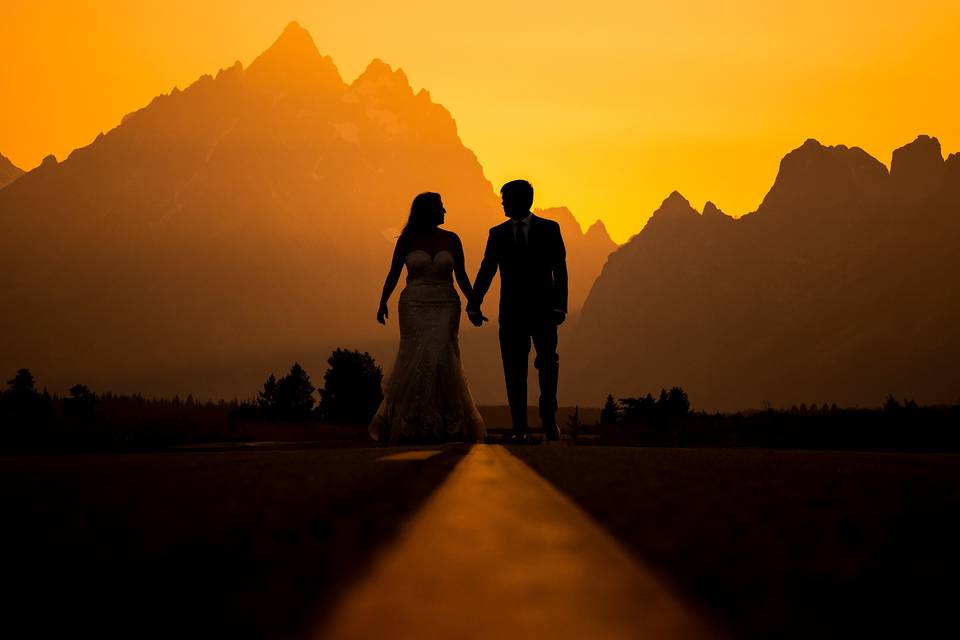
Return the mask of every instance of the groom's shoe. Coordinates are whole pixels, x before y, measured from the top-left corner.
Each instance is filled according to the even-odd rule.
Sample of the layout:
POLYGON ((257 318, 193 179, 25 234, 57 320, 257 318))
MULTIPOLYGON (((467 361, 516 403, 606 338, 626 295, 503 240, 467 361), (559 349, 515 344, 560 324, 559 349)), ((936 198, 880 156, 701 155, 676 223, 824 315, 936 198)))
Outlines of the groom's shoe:
POLYGON ((544 425, 544 432, 546 441, 559 441, 561 438, 561 433, 557 425, 555 423, 553 424, 544 425))
POLYGON ((512 434, 509 439, 509 444, 529 444, 530 440, 528 431, 519 431, 512 434))

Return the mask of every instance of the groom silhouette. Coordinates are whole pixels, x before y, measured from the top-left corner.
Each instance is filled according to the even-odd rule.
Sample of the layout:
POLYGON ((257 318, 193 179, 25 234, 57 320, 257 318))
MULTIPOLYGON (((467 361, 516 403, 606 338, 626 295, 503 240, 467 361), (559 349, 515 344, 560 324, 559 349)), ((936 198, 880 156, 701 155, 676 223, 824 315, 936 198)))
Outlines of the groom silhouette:
POLYGON ((499 338, 507 392, 513 426, 512 442, 523 443, 530 441, 527 420, 527 386, 528 362, 531 340, 536 351, 534 365, 538 371, 540 391, 539 414, 547 440, 558 440, 561 435, 556 423, 559 358, 557 351, 557 328, 566 318, 568 285, 564 246, 559 226, 556 222, 533 215, 530 210, 533 202, 533 187, 526 180, 514 180, 503 185, 501 192, 503 210, 509 220, 490 229, 485 251, 473 288, 473 296, 467 305, 468 318, 476 326, 480 326, 485 319, 481 312, 481 304, 499 267, 501 277, 499 324, 499 338))

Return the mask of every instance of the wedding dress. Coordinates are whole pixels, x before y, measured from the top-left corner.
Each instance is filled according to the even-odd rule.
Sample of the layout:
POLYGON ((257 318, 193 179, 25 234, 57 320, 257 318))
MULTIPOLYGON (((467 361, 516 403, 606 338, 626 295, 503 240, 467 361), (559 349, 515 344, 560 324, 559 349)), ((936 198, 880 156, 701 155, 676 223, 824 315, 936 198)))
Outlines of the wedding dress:
POLYGON ((433 256, 418 248, 406 254, 405 259, 408 274, 406 285, 399 298, 400 346, 393 370, 385 387, 383 400, 369 427, 371 437, 382 442, 459 440, 482 441, 486 434, 484 423, 471 396, 462 366, 458 337, 461 312, 460 299, 453 286, 454 258, 449 250, 441 250, 433 256))

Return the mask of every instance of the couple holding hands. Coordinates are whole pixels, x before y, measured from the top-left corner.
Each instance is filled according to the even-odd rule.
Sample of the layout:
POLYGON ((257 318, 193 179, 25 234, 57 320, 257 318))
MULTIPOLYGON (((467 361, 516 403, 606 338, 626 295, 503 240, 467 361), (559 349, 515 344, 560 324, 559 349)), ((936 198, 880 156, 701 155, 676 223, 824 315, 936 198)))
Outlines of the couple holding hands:
POLYGON ((527 381, 530 346, 534 346, 540 387, 539 412, 546 439, 557 440, 561 435, 556 423, 559 358, 557 352, 557 328, 566 318, 568 285, 564 245, 558 223, 532 214, 533 188, 526 180, 515 180, 504 184, 500 191, 504 213, 510 219, 490 230, 480 268, 472 285, 467 275, 462 244, 457 234, 441 229, 446 212, 439 193, 420 193, 412 202, 409 219, 396 243, 376 318, 383 325, 388 317, 387 303, 406 265, 407 283, 399 297, 400 346, 394 367, 385 387, 383 400, 368 429, 375 440, 392 443, 453 441, 483 441, 487 430, 470 393, 462 365, 459 344, 461 301, 453 285, 454 278, 467 301, 466 311, 471 323, 479 328, 486 320, 480 307, 498 269, 500 273, 499 339, 507 394, 513 426, 512 442, 528 443, 527 381))

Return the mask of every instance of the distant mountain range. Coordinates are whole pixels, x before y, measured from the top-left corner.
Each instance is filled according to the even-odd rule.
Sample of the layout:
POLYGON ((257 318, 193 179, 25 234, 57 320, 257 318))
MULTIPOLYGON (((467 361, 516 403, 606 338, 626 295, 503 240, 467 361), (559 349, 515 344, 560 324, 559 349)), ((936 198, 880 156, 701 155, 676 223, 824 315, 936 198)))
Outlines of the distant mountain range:
MULTIPOLYGON (((412 196, 422 191, 440 191, 448 210, 447 227, 462 235, 469 269, 476 272, 488 228, 504 219, 497 196, 473 153, 461 143, 453 117, 424 90, 414 93, 404 73, 375 59, 353 83, 345 84, 330 57, 321 55, 307 32, 292 22, 276 42, 245 69, 239 63, 158 98, 59 163, 53 156, 0 191, 0 283, 5 309, 0 318, 0 373, 30 366, 42 382, 60 391, 80 381, 98 390, 221 397, 253 395, 269 371, 283 371, 297 358, 315 376, 323 375, 329 350, 338 346, 370 349, 388 366, 396 349, 396 318, 385 332, 373 319, 396 235, 405 222, 412 196)), ((607 255, 615 247, 601 224, 584 235, 568 210, 544 212, 559 217, 567 238, 574 301, 583 299, 607 255)), ((474 393, 491 401, 502 395, 496 342, 495 329, 465 336, 474 393)), ((484 308, 495 310, 495 297, 484 308)))
POLYGON ((12 182, 23 174, 23 170, 17 167, 7 158, 0 153, 0 189, 1 189, 12 182))
POLYGON ((611 392, 614 396, 638 396, 676 384, 686 388, 695 407, 713 410, 818 403, 878 406, 889 392, 925 403, 958 402, 960 391, 960 153, 944 159, 937 139, 923 136, 894 152, 890 170, 858 147, 825 146, 812 139, 783 158, 776 181, 757 211, 734 220, 708 202, 701 215, 676 191, 667 198, 639 234, 612 254, 592 289, 567 346, 562 393, 565 400, 597 405, 611 392))
MULTIPOLYGON (((97 390, 205 397, 251 396, 271 370, 280 373, 297 359, 319 380, 329 351, 338 346, 369 350, 388 367, 397 347, 396 317, 385 331, 372 320, 393 245, 414 194, 428 190, 443 193, 450 227, 464 239, 469 271, 476 272, 488 228, 503 219, 495 191, 473 153, 461 143, 453 117, 424 90, 414 93, 404 73, 376 59, 349 85, 299 25, 291 23, 276 42, 245 69, 239 63, 158 98, 61 162, 51 156, 25 175, 0 156, 0 284, 5 306, 0 318, 0 373, 30 366, 41 383, 61 391, 80 381, 97 390)), ((811 139, 783 159, 777 179, 757 211, 735 220, 708 202, 700 214, 678 193, 671 194, 639 233, 617 250, 600 222, 585 232, 565 207, 539 211, 562 224, 571 275, 571 318, 562 330, 561 401, 596 406, 609 394, 631 397, 674 385, 684 386, 696 408, 729 409, 811 403, 878 405, 888 391, 926 403, 960 401, 960 154, 944 160, 937 139, 923 136, 893 153, 891 170, 857 147, 826 147, 811 139)), ((479 331, 465 324, 461 333, 471 389, 482 403, 504 402, 495 325, 479 331)), ((484 308, 493 317, 495 295, 484 308)))

